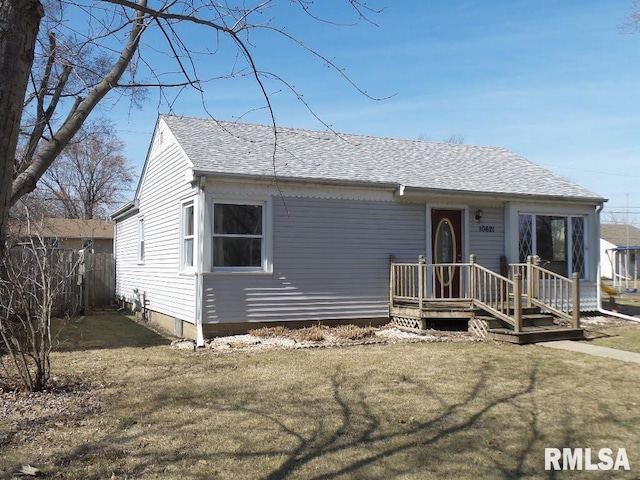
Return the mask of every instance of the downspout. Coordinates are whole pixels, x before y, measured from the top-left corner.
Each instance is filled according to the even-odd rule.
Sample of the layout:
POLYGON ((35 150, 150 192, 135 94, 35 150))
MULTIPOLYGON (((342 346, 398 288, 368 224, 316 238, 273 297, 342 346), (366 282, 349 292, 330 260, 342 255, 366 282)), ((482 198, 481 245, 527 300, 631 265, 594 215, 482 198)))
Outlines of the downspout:
POLYGON ((204 307, 203 303, 204 277, 203 273, 204 269, 204 230, 206 203, 205 187, 206 185, 206 176, 199 176, 198 187, 198 206, 197 210, 198 214, 197 229, 197 249, 195 301, 196 309, 196 341, 197 347, 204 347, 203 316, 204 307))
MULTIPOLYGON (((604 309, 602 306, 601 271, 601 259, 599 259, 597 269, 597 283, 596 287, 597 293, 597 308, 598 312, 608 316, 610 316, 634 322, 640 323, 640 318, 635 317, 604 309)), ((604 203, 600 203, 596 212, 596 222, 599 240, 601 236, 600 214, 604 207, 604 203)))

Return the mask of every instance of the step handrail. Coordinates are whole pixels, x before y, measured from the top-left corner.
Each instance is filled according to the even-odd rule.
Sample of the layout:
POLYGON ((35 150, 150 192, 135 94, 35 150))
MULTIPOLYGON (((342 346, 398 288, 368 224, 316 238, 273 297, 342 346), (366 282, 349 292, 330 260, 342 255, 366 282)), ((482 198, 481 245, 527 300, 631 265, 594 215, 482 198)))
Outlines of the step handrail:
POLYGON ((538 257, 528 256, 527 261, 527 278, 528 286, 527 290, 528 303, 540 307, 569 322, 573 328, 580 328, 580 276, 579 272, 574 272, 571 279, 540 266, 538 257))
POLYGON ((472 254, 470 258, 471 264, 470 291, 473 304, 513 326, 515 332, 520 332, 522 328, 522 275, 517 272, 512 280, 476 263, 476 256, 472 254), (513 316, 509 313, 513 309, 513 316))

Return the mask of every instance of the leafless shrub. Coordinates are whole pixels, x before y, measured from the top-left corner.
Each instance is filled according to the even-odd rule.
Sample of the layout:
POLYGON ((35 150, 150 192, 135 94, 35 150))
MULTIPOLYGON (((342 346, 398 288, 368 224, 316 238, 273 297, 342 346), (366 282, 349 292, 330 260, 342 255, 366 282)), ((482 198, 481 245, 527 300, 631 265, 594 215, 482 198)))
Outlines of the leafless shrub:
POLYGON ((21 242, 7 242, 5 252, 0 262, 0 387, 7 389, 21 389, 27 391, 40 391, 46 386, 50 378, 51 370, 49 357, 52 350, 51 318, 57 301, 63 296, 69 273, 59 256, 48 249, 42 237, 34 234, 21 239, 21 242))
POLYGON ((315 325, 310 327, 299 329, 291 330, 291 337, 297 341, 301 342, 305 341, 318 342, 324 340, 326 336, 327 327, 320 325, 315 325))
POLYGON ((359 340, 367 338, 373 336, 376 330, 376 328, 370 326, 366 327, 361 327, 351 324, 345 325, 339 325, 334 329, 333 334, 338 338, 342 340, 359 340))
POLYGON ((283 326, 277 326, 275 327, 264 327, 256 329, 252 329, 248 331, 250 335, 261 338, 270 338, 283 337, 288 338, 290 335, 290 329, 283 326))

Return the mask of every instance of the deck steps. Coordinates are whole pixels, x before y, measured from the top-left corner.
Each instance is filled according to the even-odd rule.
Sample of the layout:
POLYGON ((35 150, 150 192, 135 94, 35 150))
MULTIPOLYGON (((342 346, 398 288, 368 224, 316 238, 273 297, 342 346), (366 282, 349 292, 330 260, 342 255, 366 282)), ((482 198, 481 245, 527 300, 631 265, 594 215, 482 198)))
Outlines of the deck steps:
POLYGON ((513 326, 506 323, 505 321, 486 314, 476 316, 473 321, 470 321, 469 329, 477 335, 487 338, 511 343, 522 344, 532 343, 546 341, 584 339, 584 332, 582 328, 571 328, 558 324, 556 319, 553 315, 542 313, 528 313, 522 316, 522 328, 520 332, 515 332, 513 326))
POLYGON ((489 329, 486 338, 518 344, 525 344, 549 341, 564 340, 579 340, 584 339, 584 330, 581 328, 572 328, 556 326, 550 327, 523 327, 522 331, 516 333, 514 330, 506 328, 499 328, 489 329))

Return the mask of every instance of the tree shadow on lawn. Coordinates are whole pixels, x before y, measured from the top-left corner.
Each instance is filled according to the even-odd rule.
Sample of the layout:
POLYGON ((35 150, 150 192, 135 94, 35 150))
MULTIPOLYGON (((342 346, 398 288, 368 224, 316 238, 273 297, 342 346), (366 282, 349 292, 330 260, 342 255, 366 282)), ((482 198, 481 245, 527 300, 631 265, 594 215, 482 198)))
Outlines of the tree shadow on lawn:
POLYGON ((64 319, 52 319, 52 343, 55 351, 64 352, 95 349, 108 349, 128 347, 150 347, 170 344, 170 340, 147 326, 138 322, 132 317, 120 312, 99 312, 91 315, 64 319))
MULTIPOLYGON (((423 382, 419 385, 424 403, 424 415, 419 406, 412 411, 420 413, 422 418, 405 418, 400 411, 379 408, 376 398, 349 384, 349 377, 338 370, 326 379, 333 393, 330 401, 307 398, 302 402, 283 398, 278 411, 256 399, 225 401, 225 397, 237 399, 237 393, 224 392, 224 386, 210 396, 203 392, 196 395, 168 391, 145 405, 145 412, 136 412, 136 418, 120 420, 121 430, 76 448, 56 461, 56 466, 79 468, 86 479, 98 478, 108 472, 88 473, 89 465, 95 465, 95 458, 111 458, 110 468, 121 478, 158 475, 163 478, 257 478, 269 480, 300 478, 315 480, 346 478, 496 478, 555 478, 554 472, 544 472, 544 446, 555 446, 568 439, 579 443, 585 439, 572 431, 570 416, 566 416, 568 425, 552 436, 541 431, 540 420, 543 408, 536 404, 537 367, 532 365, 523 381, 506 389, 497 391, 484 370, 470 372, 476 381, 460 400, 455 401, 423 382), (169 405, 192 413, 188 415, 178 412, 157 435, 166 441, 155 441, 144 428, 137 428, 137 423, 169 405), (246 429, 235 426, 224 432, 225 418, 247 425, 246 429), (190 437, 190 443, 172 441, 178 431, 190 437), (505 425, 504 432, 492 422, 505 425), (124 465, 125 456, 131 463, 124 465)), ((159 428, 150 423, 149 430, 159 428)))

